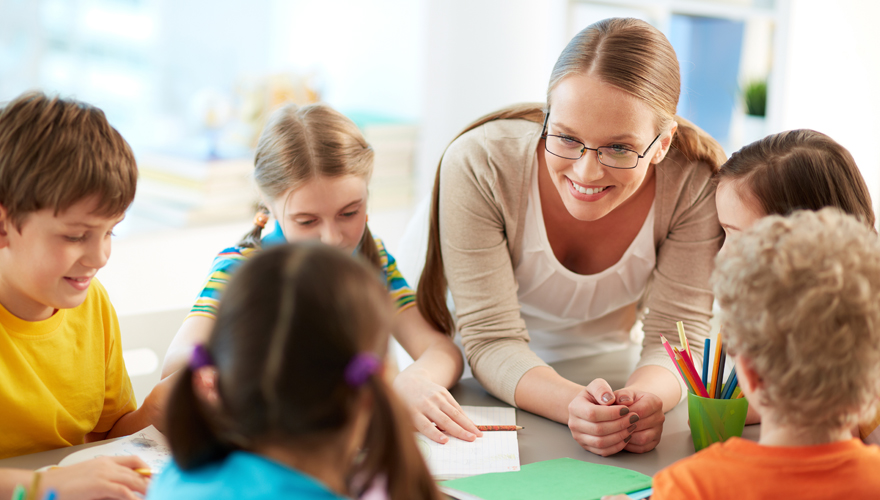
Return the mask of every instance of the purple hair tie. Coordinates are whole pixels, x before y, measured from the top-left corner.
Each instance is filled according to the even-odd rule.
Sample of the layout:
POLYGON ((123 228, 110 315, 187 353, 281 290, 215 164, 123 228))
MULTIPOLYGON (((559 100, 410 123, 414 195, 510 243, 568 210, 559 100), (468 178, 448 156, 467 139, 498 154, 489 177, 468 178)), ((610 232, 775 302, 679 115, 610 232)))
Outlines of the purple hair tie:
POLYGON ((353 388, 361 387, 373 374, 377 372, 382 365, 381 360, 375 354, 367 352, 362 352, 355 355, 349 362, 345 369, 344 374, 346 384, 353 388))
POLYGON ((205 366, 209 366, 213 364, 211 356, 203 344, 198 344, 193 349, 189 363, 189 365, 192 370, 196 370, 205 366))

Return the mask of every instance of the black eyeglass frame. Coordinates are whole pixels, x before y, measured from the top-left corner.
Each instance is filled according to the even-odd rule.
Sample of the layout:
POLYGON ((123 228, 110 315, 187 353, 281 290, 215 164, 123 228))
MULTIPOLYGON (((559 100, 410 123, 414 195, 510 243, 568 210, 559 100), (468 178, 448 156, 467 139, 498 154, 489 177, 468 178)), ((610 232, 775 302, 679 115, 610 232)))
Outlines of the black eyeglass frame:
POLYGON ((545 119, 542 128, 541 138, 545 139, 545 150, 549 153, 553 155, 564 159, 576 161, 583 157, 587 151, 596 151, 597 155, 597 161, 605 167, 617 169, 633 169, 638 167, 639 160, 646 157, 647 152, 652 148, 663 132, 659 133, 646 149, 644 153, 640 154, 636 151, 626 148, 618 148, 637 154, 637 159, 634 166, 630 167, 618 167, 608 165, 601 160, 599 153, 599 148, 606 148, 609 146, 601 146, 597 148, 590 148, 580 141, 569 137, 552 134, 547 134, 547 125, 549 118, 549 108, 545 115, 545 119), (570 158, 559 155, 549 150, 546 139, 548 137, 557 137, 566 140, 576 142, 582 145, 581 153, 578 158, 570 158))

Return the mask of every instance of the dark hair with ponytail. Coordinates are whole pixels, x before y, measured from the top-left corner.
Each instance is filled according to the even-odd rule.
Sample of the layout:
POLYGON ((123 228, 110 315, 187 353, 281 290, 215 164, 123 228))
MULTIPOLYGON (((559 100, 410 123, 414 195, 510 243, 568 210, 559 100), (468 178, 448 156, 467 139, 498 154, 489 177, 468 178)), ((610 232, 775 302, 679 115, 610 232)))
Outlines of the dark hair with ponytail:
POLYGON ((355 387, 347 384, 343 372, 357 353, 385 354, 393 311, 384 287, 371 268, 341 251, 312 241, 268 248, 246 262, 233 277, 221 301, 217 321, 208 343, 204 346, 217 371, 217 403, 205 403, 193 390, 193 370, 187 367, 171 393, 167 416, 167 434, 175 461, 181 469, 190 470, 221 459, 234 450, 251 450, 259 443, 309 443, 322 436, 336 437, 354 421, 364 395, 372 397, 371 417, 364 444, 364 459, 350 464, 349 475, 365 488, 379 475, 386 477, 391 500, 420 499, 439 500, 440 496, 417 447, 407 413, 400 406, 380 371, 370 376, 365 384, 355 387))
MULTIPOLYGON (((320 176, 335 177, 350 175, 361 177, 369 182, 373 169, 374 151, 356 125, 347 117, 322 102, 301 107, 289 103, 271 114, 260 136, 255 155, 254 179, 258 188, 269 200, 273 200, 320 176)), ((376 245, 367 226, 360 244, 360 250, 367 260, 381 268, 376 245)), ((254 228, 244 236, 238 245, 249 248, 260 248, 261 242, 262 226, 255 224, 254 228)), ((260 205, 258 212, 268 213, 267 207, 260 205)))
MULTIPOLYGON (((612 18, 600 21, 585 28, 570 41, 559 57, 551 74, 547 95, 547 104, 551 103, 551 93, 563 79, 572 75, 591 75, 641 100, 650 106, 655 116, 655 132, 665 130, 674 120, 679 127, 672 139, 671 148, 679 151, 687 160, 704 162, 715 173, 726 157, 717 141, 689 121, 675 114, 680 92, 679 64, 673 48, 663 33, 644 21, 631 18, 612 18)), ((440 168, 438 164, 432 195, 428 248, 425 263, 417 291, 417 304, 421 313, 434 327, 451 335, 454 333, 454 321, 446 305, 446 283, 439 240, 439 190, 440 168)), ((523 119, 542 124, 547 106, 541 103, 531 103, 512 106, 482 117, 466 127, 456 138, 469 131, 491 121, 503 119, 523 119)))

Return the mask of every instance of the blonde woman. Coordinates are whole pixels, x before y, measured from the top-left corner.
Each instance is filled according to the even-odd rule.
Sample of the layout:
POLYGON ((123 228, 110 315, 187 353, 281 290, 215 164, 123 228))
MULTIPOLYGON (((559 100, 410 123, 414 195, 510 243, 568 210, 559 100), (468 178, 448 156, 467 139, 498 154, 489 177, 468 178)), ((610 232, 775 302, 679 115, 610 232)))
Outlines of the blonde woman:
POLYGON ((723 236, 715 213, 713 175, 725 157, 716 141, 675 114, 680 88, 679 65, 670 43, 656 28, 636 19, 608 19, 590 26, 574 37, 560 56, 551 75, 546 104, 521 105, 484 117, 466 129, 448 148, 440 164, 434 186, 428 253, 418 289, 418 306, 436 328, 450 331, 455 324, 474 375, 493 395, 520 408, 568 425, 579 445, 594 453, 607 456, 621 451, 646 452, 660 441, 665 412, 677 405, 686 392, 660 342, 659 333, 673 334, 676 321, 684 321, 697 364, 701 360, 703 340, 708 333, 713 300, 708 280, 723 236), (559 376, 547 362, 596 353, 626 345, 639 310, 645 310, 643 354, 625 386, 615 391, 604 379, 595 379, 585 387, 559 376), (455 322, 444 304, 447 284, 455 304, 455 322))
POLYGON ((217 304, 232 272, 262 247, 313 239, 361 256, 370 262, 383 277, 397 310, 392 334, 416 361, 395 378, 394 387, 410 407, 416 428, 434 441, 445 443, 449 439, 445 433, 471 442, 481 433, 468 418, 447 390, 459 380, 463 365, 461 354, 448 335, 432 327, 414 306, 415 295, 397 268, 395 260, 385 248, 381 240, 373 237, 367 225, 367 189, 373 166, 373 151, 353 122, 323 103, 300 107, 290 104, 273 113, 262 133, 256 150, 254 178, 273 222, 264 235, 263 230, 269 219, 268 214, 257 214, 254 230, 235 246, 223 250, 215 259, 211 274, 196 303, 170 345, 163 368, 165 378, 186 365, 193 347, 206 341, 216 322, 217 304))

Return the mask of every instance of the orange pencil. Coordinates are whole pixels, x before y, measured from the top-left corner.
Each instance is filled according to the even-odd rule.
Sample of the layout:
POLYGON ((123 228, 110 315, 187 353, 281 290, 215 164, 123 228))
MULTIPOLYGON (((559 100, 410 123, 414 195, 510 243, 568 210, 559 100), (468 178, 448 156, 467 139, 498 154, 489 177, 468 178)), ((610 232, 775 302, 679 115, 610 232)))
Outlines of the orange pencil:
POLYGON ((709 396, 699 376, 696 372, 694 365, 687 356, 676 348, 672 347, 676 357, 677 362, 680 359, 685 368, 684 373, 688 374, 689 381, 693 387, 695 394, 696 394, 702 397, 709 397, 709 396))
POLYGON ((686 366, 682 358, 679 355, 676 359, 676 363, 683 376, 685 377, 685 382, 689 390, 695 394, 699 395, 695 387, 691 376, 687 371, 686 366))
POLYGON ((714 360, 714 364, 712 370, 712 375, 711 388, 709 391, 709 397, 713 397, 716 391, 716 387, 718 383, 720 383, 718 379, 724 374, 718 374, 718 369, 720 366, 720 362, 722 351, 722 343, 721 332, 719 332, 717 336, 716 346, 714 360))

